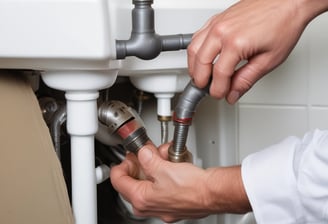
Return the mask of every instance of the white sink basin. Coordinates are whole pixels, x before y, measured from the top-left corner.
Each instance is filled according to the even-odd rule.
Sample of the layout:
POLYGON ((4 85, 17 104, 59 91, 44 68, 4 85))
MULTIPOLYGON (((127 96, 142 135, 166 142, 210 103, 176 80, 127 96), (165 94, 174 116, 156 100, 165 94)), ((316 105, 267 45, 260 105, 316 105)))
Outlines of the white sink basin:
MULTIPOLYGON (((0 68, 17 68, 47 70, 58 69, 69 69, 104 70, 120 66, 115 60, 115 40, 120 39, 124 40, 129 38, 131 30, 131 18, 132 0, 10 0, 0 0, 0 28, 1 32, 0 47, 0 68)), ((156 32, 161 35, 185 33, 192 33, 199 29, 210 16, 226 8, 236 1, 228 0, 224 1, 216 0, 154 0, 156 32)), ((123 60, 121 75, 142 73, 146 70, 156 70, 186 68, 186 60, 185 51, 177 52, 164 52, 156 59, 149 61, 140 60, 133 57, 123 60)))
POLYGON ((112 55, 114 44, 113 36, 110 32, 109 14, 106 0, 12 0, 0 0, 0 28, 1 32, 0 49, 0 67, 5 68, 57 69, 58 68, 67 68, 71 69, 82 68, 105 68, 109 66, 108 62, 112 55))

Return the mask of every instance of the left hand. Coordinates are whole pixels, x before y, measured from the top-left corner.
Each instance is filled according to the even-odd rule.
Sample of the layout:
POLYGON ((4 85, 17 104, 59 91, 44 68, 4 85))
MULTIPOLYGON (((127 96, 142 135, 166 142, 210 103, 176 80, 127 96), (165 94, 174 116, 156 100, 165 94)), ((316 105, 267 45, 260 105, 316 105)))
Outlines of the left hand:
POLYGON ((161 146, 158 151, 153 144, 148 144, 138 151, 138 159, 134 154, 130 153, 122 163, 112 168, 110 173, 111 181, 115 189, 128 201, 132 204, 135 215, 141 217, 158 217, 166 222, 173 222, 184 219, 194 219, 204 217, 214 213, 220 213, 229 211, 233 212, 242 213, 250 210, 250 208, 247 197, 243 189, 237 188, 241 186, 240 167, 211 169, 204 170, 189 163, 173 163, 166 160, 167 154, 168 144, 161 146), (240 200, 242 191, 246 203, 235 203, 235 198, 240 200), (224 180, 225 176, 228 177, 227 181, 224 180), (237 190, 233 194, 231 190, 237 190), (247 206, 242 208, 246 204, 247 206))

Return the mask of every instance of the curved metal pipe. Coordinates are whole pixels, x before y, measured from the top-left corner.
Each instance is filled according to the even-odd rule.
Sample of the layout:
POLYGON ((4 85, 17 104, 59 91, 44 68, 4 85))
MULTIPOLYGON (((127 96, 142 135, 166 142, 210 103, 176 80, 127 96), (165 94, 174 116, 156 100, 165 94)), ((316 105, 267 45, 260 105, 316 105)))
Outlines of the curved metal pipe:
POLYGON ((133 0, 134 8, 132 11, 132 30, 131 35, 129 40, 116 40, 116 51, 117 59, 123 59, 128 56, 135 56, 141 59, 148 60, 156 58, 162 51, 174 51, 182 49, 186 49, 189 43, 191 42, 192 34, 185 34, 169 35, 161 36, 155 33, 154 18, 154 11, 151 5, 153 4, 153 0, 133 0))
POLYGON ((168 121, 160 121, 161 125, 161 144, 163 144, 167 142, 168 142, 168 129, 169 131, 168 125, 168 121))
POLYGON ((50 125, 53 120, 53 117, 56 112, 57 111, 59 106, 57 102, 54 98, 50 97, 43 97, 38 99, 41 111, 44 119, 47 125, 50 125))
POLYGON ((193 116, 196 108, 199 103, 203 97, 209 93, 209 89, 210 83, 203 89, 196 87, 192 79, 185 88, 179 99, 175 108, 173 119, 175 128, 174 133, 173 141, 169 149, 169 160, 175 162, 191 162, 192 158, 191 155, 187 149, 186 146, 187 139, 189 127, 191 125, 193 116))
POLYGON ((108 126, 109 132, 110 135, 114 135, 119 136, 122 141, 123 147, 127 150, 136 154, 141 147, 144 146, 149 139, 145 129, 136 114, 132 113, 132 111, 123 103, 119 101, 111 101, 103 103, 99 108, 98 115, 99 121, 108 126))
POLYGON ((63 105, 59 107, 59 108, 55 113, 53 116, 53 120, 51 124, 50 129, 51 135, 56 153, 59 159, 61 158, 61 128, 63 124, 66 120, 67 116, 66 109, 66 105, 63 105))

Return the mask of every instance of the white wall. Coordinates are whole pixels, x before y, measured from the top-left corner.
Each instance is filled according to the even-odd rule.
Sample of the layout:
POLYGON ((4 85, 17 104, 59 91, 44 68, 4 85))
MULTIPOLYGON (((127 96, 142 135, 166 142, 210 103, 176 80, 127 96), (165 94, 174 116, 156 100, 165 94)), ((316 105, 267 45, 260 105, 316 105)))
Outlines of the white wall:
POLYGON ((309 25, 299 42, 290 56, 285 63, 262 79, 244 96, 236 107, 238 117, 237 128, 238 132, 237 139, 238 144, 239 160, 241 160, 247 155, 277 142, 290 135, 295 135, 301 137, 308 131, 317 128, 323 129, 328 128, 328 90, 327 86, 328 80, 328 14, 324 14, 319 17, 309 25))

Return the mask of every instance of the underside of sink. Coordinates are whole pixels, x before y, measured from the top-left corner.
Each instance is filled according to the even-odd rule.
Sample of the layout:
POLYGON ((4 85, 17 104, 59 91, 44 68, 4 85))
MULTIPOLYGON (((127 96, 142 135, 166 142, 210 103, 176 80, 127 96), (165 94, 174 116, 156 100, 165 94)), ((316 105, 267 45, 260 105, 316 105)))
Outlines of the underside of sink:
MULTIPOLYGON (((30 69, 41 70, 71 69, 76 70, 104 70, 113 68, 120 68, 120 75, 132 75, 140 73, 144 74, 144 71, 152 70, 175 69, 186 68, 186 54, 185 50, 173 52, 165 52, 153 60, 146 61, 132 57, 127 58, 120 63, 116 61, 116 52, 115 41, 129 39, 131 31, 131 11, 133 7, 132 0, 0 0, 0 27, 1 31, 0 52, 0 68, 30 69)), ((152 6, 155 11, 155 24, 156 32, 161 35, 188 33, 193 33, 201 27, 210 16, 222 10, 236 1, 204 0, 155 0, 152 6)))

